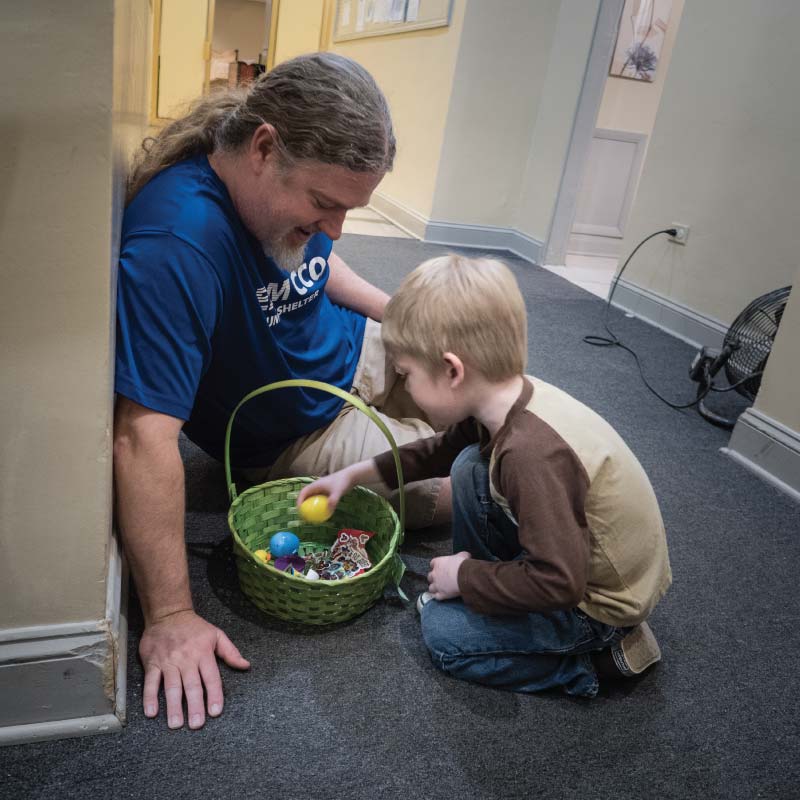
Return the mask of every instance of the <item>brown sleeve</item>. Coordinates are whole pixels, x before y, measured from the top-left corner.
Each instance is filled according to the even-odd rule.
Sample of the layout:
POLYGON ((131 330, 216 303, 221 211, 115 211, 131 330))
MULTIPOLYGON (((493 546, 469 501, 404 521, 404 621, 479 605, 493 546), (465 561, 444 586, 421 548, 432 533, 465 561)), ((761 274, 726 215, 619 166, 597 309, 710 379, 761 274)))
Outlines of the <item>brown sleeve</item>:
MULTIPOLYGON (((468 446, 479 441, 478 424, 471 418, 431 437, 420 439, 398 448, 405 483, 431 478, 448 476, 453 462, 462 450, 468 446)), ((392 451, 390 450, 375 457, 374 461, 383 481, 392 489, 397 489, 397 478, 392 451)))
POLYGON ((526 554, 517 560, 504 562, 469 559, 461 564, 458 574, 459 587, 465 603, 474 610, 486 614, 528 613, 573 608, 583 599, 587 583, 589 559, 589 539, 584 507, 589 484, 588 476, 573 450, 545 423, 528 412, 502 443, 498 442, 493 475, 494 484, 507 500, 518 523, 519 542, 526 554))

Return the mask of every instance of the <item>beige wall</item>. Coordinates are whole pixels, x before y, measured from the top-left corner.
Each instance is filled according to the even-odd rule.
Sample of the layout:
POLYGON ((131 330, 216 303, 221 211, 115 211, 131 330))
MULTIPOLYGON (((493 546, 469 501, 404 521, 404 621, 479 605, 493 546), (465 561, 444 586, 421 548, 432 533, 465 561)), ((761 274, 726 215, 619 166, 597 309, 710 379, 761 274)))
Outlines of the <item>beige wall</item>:
POLYGON ((421 217, 458 224, 513 227, 543 240, 550 222, 600 0, 542 0, 533 4, 524 0, 455 0, 451 24, 448 28, 334 44, 330 48, 357 59, 373 73, 389 99, 398 135, 398 155, 395 170, 384 179, 377 192, 421 217))
POLYGON ((526 159, 545 81, 560 0, 531 3, 526 0, 501 0, 491 3, 474 1, 467 3, 456 66, 431 215, 434 220, 505 227, 510 225, 518 203, 522 179, 521 165, 526 159))
POLYGON ((257 61, 261 50, 266 48, 267 21, 264 3, 251 0, 216 0, 215 4, 213 38, 213 50, 222 50, 239 49, 239 60, 248 61, 257 61))
POLYGON ((334 43, 328 49, 356 59, 370 71, 386 95, 392 112, 398 143, 398 151, 394 171, 386 176, 378 190, 381 194, 425 217, 430 217, 452 88, 456 62, 467 0, 454 0, 451 24, 447 27, 334 43))
MULTIPOLYGON (((398 153, 394 171, 386 176, 376 192, 395 207, 412 213, 423 225, 428 219, 459 224, 512 227, 544 240, 550 223, 600 0, 496 0, 454 0, 451 24, 447 27, 328 44, 328 49, 356 59, 371 72, 389 99, 398 139, 398 153)), ((299 52, 300 40, 279 19, 276 53, 299 52)))
POLYGON ((131 156, 139 147, 146 132, 147 119, 146 114, 150 104, 152 51, 153 43, 153 17, 151 0, 114 0, 114 28, 112 121, 113 173, 113 206, 112 223, 115 227, 112 233, 112 244, 114 251, 112 262, 116 270, 116 253, 119 242, 117 230, 121 222, 126 177, 131 156))
POLYGON ((671 11, 664 43, 653 83, 610 76, 607 79, 596 124, 597 128, 611 129, 645 134, 649 136, 653 128, 667 74, 685 0, 672 0, 671 11))
POLYGON ((686 3, 644 169, 622 250, 628 253, 644 236, 675 221, 692 226, 688 244, 680 247, 660 238, 643 248, 625 272, 627 280, 728 325, 749 301, 765 292, 793 281, 800 251, 800 229, 797 224, 797 199, 800 194, 800 160, 797 155, 800 117, 795 76, 795 38, 800 26, 800 6, 792 0, 775 0, 765 4, 743 1, 705 0, 701 3, 686 3))
POLYGON ((112 101, 121 127, 144 119, 147 58, 142 33, 147 27, 147 2, 116 2, 117 15, 131 26, 121 40, 139 42, 122 73, 124 88, 111 100, 115 4, 93 0, 76 5, 53 0, 39 0, 16 5, 14 14, 5 16, 0 54, 4 75, 17 74, 17 79, 3 81, 0 90, 3 147, 0 151, 0 259, 4 281, 0 301, 0 500, 0 629, 95 619, 105 617, 107 557, 111 525, 112 301, 113 231, 121 213, 119 161, 114 159, 127 145, 121 130, 112 147, 112 101))
POLYGON ((551 38, 547 71, 523 175, 522 188, 514 225, 518 230, 542 242, 546 241, 559 189, 571 133, 592 41, 599 8, 599 0, 561 0, 554 32, 551 38))
POLYGON ((779 330, 774 343, 761 384, 760 390, 755 403, 755 407, 771 418, 800 434, 800 371, 797 366, 800 361, 800 267, 792 280, 793 289, 783 315, 779 330))
POLYGON ((204 44, 206 40, 208 20, 208 0, 161 0, 161 11, 159 53, 160 62, 158 85, 158 105, 157 114, 159 118, 176 118, 182 115, 186 106, 202 94, 206 75, 206 62, 204 58, 204 44))
POLYGON ((319 51, 321 42, 326 0, 281 0, 278 10, 274 65, 301 54, 319 51))

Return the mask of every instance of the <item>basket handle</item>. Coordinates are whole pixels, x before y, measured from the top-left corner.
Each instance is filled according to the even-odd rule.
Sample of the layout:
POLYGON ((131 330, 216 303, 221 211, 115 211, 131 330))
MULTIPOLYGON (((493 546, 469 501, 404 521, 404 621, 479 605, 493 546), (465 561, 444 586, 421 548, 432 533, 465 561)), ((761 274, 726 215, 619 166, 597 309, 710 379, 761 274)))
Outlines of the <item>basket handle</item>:
POLYGON ((236 414, 243 405, 255 397, 278 389, 300 387, 317 389, 339 397, 363 413, 376 424, 386 438, 392 451, 398 480, 401 537, 405 530, 405 494, 402 470, 397 445, 389 429, 376 413, 359 398, 333 385, 320 381, 300 379, 291 379, 268 384, 252 391, 241 400, 232 412, 227 425, 224 448, 224 462, 227 485, 231 502, 237 498, 236 488, 232 479, 230 463, 230 441, 233 424, 236 414))

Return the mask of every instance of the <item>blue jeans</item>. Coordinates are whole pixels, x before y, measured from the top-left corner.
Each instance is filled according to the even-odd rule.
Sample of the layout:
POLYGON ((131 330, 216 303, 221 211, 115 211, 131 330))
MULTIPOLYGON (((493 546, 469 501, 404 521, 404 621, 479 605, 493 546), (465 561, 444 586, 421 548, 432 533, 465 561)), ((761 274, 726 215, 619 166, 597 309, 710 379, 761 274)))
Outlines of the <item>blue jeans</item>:
MULTIPOLYGON (((457 678, 517 692, 533 692, 558 687, 570 695, 592 697, 598 692, 598 680, 589 653, 609 647, 620 640, 630 629, 611 626, 592 619, 578 609, 504 616, 490 616, 473 612, 458 598, 450 601, 430 601, 422 608, 421 615, 423 637, 435 665, 443 671, 457 678)), ((483 560, 510 560, 524 556, 519 540, 517 527, 490 497, 488 462, 480 456, 478 445, 465 448, 451 468, 453 504, 453 552, 467 551, 475 558, 483 560)))

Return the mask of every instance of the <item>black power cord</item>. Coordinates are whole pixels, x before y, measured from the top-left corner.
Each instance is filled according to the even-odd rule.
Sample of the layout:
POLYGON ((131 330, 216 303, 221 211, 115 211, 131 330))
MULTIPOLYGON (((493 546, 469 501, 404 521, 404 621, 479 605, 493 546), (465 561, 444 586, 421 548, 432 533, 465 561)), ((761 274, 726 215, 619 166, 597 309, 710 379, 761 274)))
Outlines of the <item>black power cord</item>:
MULTIPOLYGON (((676 236, 678 231, 674 228, 657 231, 648 236, 639 243, 630 254, 613 280, 610 292, 606 302, 603 321, 603 325, 610 338, 601 336, 591 335, 584 336, 582 341, 593 346, 605 347, 616 346, 631 354, 635 360, 642 380, 647 389, 659 399, 673 409, 680 410, 696 406, 713 390, 710 381, 692 402, 684 404, 677 404, 672 402, 664 397, 650 385, 645 376, 638 355, 633 349, 622 342, 610 329, 608 323, 608 317, 612 299, 620 278, 635 254, 647 241, 661 234, 676 236)), ((728 389, 715 389, 715 391, 727 391, 728 389)))

